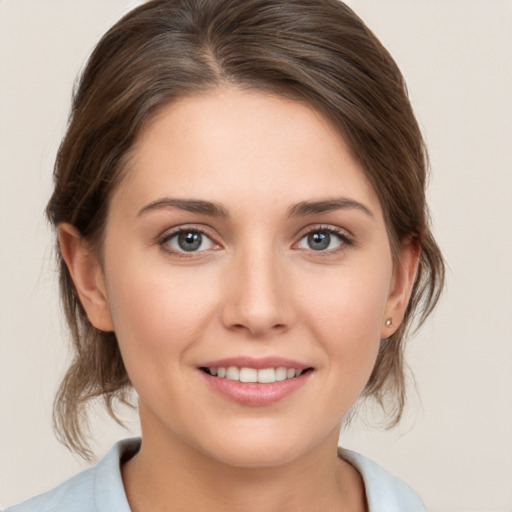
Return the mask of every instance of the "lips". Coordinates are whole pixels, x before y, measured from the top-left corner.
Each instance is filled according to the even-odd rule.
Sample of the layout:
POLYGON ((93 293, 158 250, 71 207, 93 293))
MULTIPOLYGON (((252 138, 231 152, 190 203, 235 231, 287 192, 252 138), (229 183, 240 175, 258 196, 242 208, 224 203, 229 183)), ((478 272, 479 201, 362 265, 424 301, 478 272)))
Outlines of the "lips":
POLYGON ((224 396, 234 401, 245 405, 256 406, 268 405, 283 399, 304 385, 313 371, 312 367, 297 361, 274 357, 257 359, 248 357, 238 357, 213 361, 202 364, 199 368, 212 389, 224 396))

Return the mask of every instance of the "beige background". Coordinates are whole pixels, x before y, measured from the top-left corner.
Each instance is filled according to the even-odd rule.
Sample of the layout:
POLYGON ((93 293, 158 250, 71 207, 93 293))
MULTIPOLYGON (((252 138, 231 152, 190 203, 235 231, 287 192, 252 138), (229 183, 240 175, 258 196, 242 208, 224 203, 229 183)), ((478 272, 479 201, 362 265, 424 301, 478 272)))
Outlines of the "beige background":
MULTIPOLYGON (((411 406, 402 427, 388 433, 356 423, 342 437, 344 445, 362 451, 417 488, 431 512, 512 511, 512 2, 508 0, 352 0, 350 4, 385 43, 400 65, 408 81, 411 96, 430 148, 434 176, 429 191, 435 228, 449 265, 448 288, 438 312, 410 344, 410 362, 416 378, 419 397, 411 393, 411 406)), ((52 162, 66 122, 73 80, 96 40, 115 20, 137 2, 125 0, 0 0, 0 493, 0 508, 49 488, 85 466, 56 442, 51 431, 50 411, 54 392, 66 362, 65 336, 58 310, 51 236, 41 213, 49 196, 52 162)), ((125 413, 132 430, 125 432, 98 413, 93 432, 97 454, 102 455, 115 440, 138 430, 135 415, 125 413)))

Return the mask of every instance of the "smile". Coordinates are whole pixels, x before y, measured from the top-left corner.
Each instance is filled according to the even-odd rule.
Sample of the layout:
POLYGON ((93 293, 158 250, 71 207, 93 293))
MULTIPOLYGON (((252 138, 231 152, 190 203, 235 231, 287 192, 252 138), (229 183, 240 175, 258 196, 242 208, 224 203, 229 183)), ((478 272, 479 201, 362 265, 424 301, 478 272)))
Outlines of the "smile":
POLYGON ((278 382, 297 377, 309 369, 299 369, 282 367, 272 368, 274 367, 262 368, 258 368, 229 366, 227 367, 212 367, 200 368, 211 376, 244 383, 257 383, 266 384, 278 382))
POLYGON ((197 368, 211 390, 229 400, 246 406, 257 407, 268 406, 276 403, 296 393, 310 381, 315 369, 307 363, 276 356, 257 358, 246 356, 239 356, 202 362, 197 368))

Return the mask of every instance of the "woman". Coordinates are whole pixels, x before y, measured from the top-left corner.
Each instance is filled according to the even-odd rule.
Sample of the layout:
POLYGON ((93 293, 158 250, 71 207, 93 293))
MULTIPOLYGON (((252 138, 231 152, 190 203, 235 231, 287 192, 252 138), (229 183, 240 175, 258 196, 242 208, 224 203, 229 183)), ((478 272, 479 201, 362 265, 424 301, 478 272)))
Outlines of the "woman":
POLYGON ((8 510, 21 511, 269 510, 424 511, 420 498, 411 489, 362 456, 337 447, 340 426, 359 398, 390 404, 390 424, 399 422, 405 395, 402 357, 404 336, 415 315, 420 322, 430 313, 439 296, 444 275, 441 254, 430 232, 425 197, 426 151, 398 69, 384 48, 351 10, 336 0, 156 0, 133 10, 104 36, 90 58, 75 95, 69 128, 60 148, 55 169, 55 189, 46 211, 58 234, 62 295, 76 353, 56 400, 55 417, 59 431, 70 448, 88 456, 83 426, 88 400, 101 396, 109 410, 136 389, 143 438, 121 442, 97 465, 46 494, 8 510))

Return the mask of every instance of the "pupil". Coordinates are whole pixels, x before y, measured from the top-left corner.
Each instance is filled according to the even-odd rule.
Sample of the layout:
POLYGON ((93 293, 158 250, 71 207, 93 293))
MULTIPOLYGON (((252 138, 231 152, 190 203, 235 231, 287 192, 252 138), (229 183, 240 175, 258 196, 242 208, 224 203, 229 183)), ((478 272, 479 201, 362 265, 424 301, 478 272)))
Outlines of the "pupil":
POLYGON ((186 251, 194 251, 198 249, 201 245, 202 241, 202 237, 201 233, 189 232, 179 234, 178 241, 180 248, 186 251))
POLYGON ((330 234, 323 232, 317 232, 309 235, 308 240, 310 247, 314 250, 322 250, 328 248, 330 241, 330 234))

